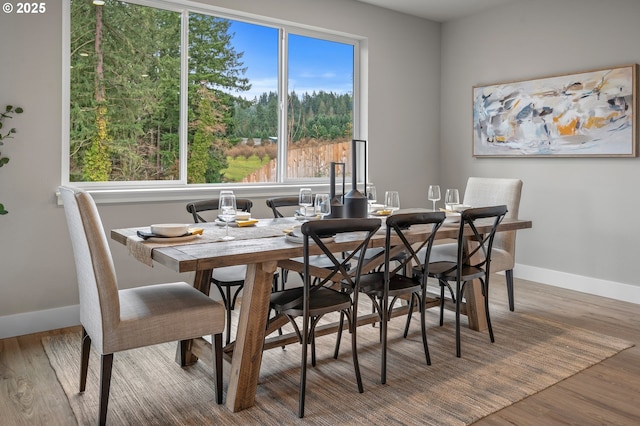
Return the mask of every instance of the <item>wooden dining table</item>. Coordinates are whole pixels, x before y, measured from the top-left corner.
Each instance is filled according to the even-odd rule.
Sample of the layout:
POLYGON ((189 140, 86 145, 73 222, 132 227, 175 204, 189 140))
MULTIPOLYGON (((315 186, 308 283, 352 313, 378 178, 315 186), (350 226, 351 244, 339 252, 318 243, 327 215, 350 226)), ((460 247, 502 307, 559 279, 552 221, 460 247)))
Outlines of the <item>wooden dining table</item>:
MULTIPOLYGON (((276 329, 287 321, 273 323, 268 330, 269 306, 274 274, 279 266, 291 270, 302 270, 302 265, 292 260, 303 256, 303 245, 286 239, 283 231, 301 223, 294 218, 273 219, 261 219, 255 227, 231 228, 229 232, 237 238, 229 241, 219 241, 217 237, 211 239, 211 234, 219 235, 221 228, 214 223, 200 223, 193 225, 204 229, 203 235, 190 241, 155 243, 144 243, 136 234, 138 230, 150 231, 148 227, 117 229, 110 231, 112 239, 130 248, 129 252, 147 264, 158 263, 178 272, 195 272, 194 287, 209 295, 211 273, 216 268, 237 265, 248 265, 241 301, 235 341, 226 349, 231 356, 231 369, 226 400, 226 407, 234 413, 254 405, 260 370, 263 350, 293 341, 295 337, 278 336, 266 346, 265 338, 270 331, 276 329)), ((466 313, 470 328, 478 331, 486 329, 486 322, 482 292, 479 283, 474 283, 466 289, 466 313)), ((188 347, 186 363, 193 363, 200 357, 204 361, 212 362, 211 345, 203 339, 194 339, 188 347)), ((343 234, 327 245, 336 252, 346 252, 357 246, 359 234, 343 234)), ((532 227, 532 222, 527 220, 504 219, 497 231, 515 231, 532 227)), ((435 235, 437 240, 457 238, 459 224, 446 222, 435 235)), ((385 232, 378 232, 370 241, 370 248, 381 248, 385 246, 385 232)), ((415 241, 425 238, 430 232, 431 227, 417 227, 410 232, 415 241)), ((366 267, 371 268, 382 263, 384 256, 377 256, 366 267)), ((489 229, 490 224, 477 226, 481 232, 489 229)), ((320 249, 312 247, 309 254, 321 254, 320 249)), ((324 332, 330 332, 336 328, 325 327, 324 332)))

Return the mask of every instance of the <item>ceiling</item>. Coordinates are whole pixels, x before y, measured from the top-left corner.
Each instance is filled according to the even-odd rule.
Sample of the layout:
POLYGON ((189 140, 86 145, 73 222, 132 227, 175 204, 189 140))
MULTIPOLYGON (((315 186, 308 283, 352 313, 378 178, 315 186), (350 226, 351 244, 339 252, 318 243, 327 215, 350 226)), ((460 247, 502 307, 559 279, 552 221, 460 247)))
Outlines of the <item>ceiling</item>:
POLYGON ((522 0, 356 0, 361 2, 420 17, 439 22, 443 22, 468 16, 491 8, 497 6, 516 2, 522 0))

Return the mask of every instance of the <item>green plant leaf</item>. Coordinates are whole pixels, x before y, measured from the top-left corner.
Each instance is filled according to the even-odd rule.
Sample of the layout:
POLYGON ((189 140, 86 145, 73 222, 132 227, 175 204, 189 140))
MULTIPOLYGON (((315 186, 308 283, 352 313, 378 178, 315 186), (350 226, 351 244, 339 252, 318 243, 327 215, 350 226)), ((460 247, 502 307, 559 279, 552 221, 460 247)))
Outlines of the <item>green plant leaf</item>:
POLYGON ((0 203, 0 215, 4 215, 8 213, 8 212, 9 211, 5 210, 4 205, 0 203))
POLYGON ((19 107, 18 107, 15 109, 15 113, 20 114, 24 111, 23 108, 19 107))
POLYGON ((0 167, 1 167, 9 162, 9 158, 7 157, 3 157, 1 158, 0 159, 0 167))
POLYGON ((6 112, 10 112, 13 108, 13 106, 11 105, 7 105, 5 109, 6 112))

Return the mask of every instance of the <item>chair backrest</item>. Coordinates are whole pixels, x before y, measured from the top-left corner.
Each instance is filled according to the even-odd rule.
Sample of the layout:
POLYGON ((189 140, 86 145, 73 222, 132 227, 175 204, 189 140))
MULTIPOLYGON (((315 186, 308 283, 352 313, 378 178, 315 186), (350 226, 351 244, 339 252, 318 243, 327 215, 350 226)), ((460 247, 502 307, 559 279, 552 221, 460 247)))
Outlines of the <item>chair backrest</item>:
MULTIPOLYGON (((486 273, 490 274, 490 263, 492 250, 497 228, 500 223, 504 218, 508 211, 506 205, 475 208, 468 209, 461 213, 460 225, 458 235, 458 243, 457 258, 458 265, 469 265, 485 269, 486 273), (479 232, 476 226, 476 220, 491 220, 492 226, 489 232, 479 232), (464 232, 466 228, 472 229, 473 235, 469 237, 465 236, 464 232), (471 238, 473 242, 470 246, 466 244, 468 238, 471 238)), ((458 267, 457 270, 459 274, 462 268, 458 267)))
MULTIPOLYGON (((520 201, 523 182, 519 179, 507 178, 492 178, 470 177, 465 190, 463 204, 474 207, 482 207, 502 205, 506 205, 508 210, 506 218, 518 219, 520 201)), ((516 231, 509 231, 507 232, 500 232, 495 238, 494 244, 496 248, 503 249, 515 257, 516 237, 516 231)))
POLYGON ((80 306, 80 319, 81 323, 91 337, 93 343, 98 351, 102 351, 105 335, 116 328, 120 320, 120 307, 116 274, 107 238, 97 208, 93 199, 88 193, 72 187, 62 186, 58 189, 62 197, 74 255, 79 290, 80 306))
POLYGON ((282 207, 299 207, 299 200, 298 196, 287 196, 285 197, 276 197, 270 198, 266 200, 266 204, 272 211, 274 218, 280 218, 286 215, 279 209, 282 207))
MULTIPOLYGON (((192 214, 194 223, 207 222, 207 220, 200 214, 201 212, 218 210, 219 206, 219 199, 218 198, 191 202, 186 205, 186 210, 192 214)), ((241 211, 250 212, 253 204, 251 200, 244 198, 236 198, 236 208, 241 211)))
POLYGON ((366 257, 366 250, 371 238, 380 227, 382 222, 378 219, 329 219, 305 222, 301 227, 301 231, 304 237, 304 267, 305 287, 310 287, 311 276, 320 276, 313 273, 310 263, 310 245, 316 244, 327 258, 334 264, 334 268, 316 268, 329 274, 316 283, 315 288, 338 282, 350 285, 354 290, 354 304, 357 303, 358 287, 362 270, 366 257), (342 234, 352 232, 365 233, 360 237, 358 246, 347 254, 336 256, 322 239, 327 236, 342 234), (351 262, 357 259, 357 265, 355 269, 351 267, 351 262))
POLYGON ((385 281, 400 271, 406 271, 411 270, 411 266, 422 266, 424 269, 423 280, 426 281, 428 273, 428 265, 432 246, 437 231, 443 223, 446 217, 444 212, 423 212, 419 213, 406 213, 396 214, 388 217, 386 221, 385 264, 385 281), (431 231, 430 235, 420 242, 412 242, 408 235, 411 231, 412 225, 432 225, 431 231), (405 256, 396 256, 394 259, 395 267, 391 269, 391 261, 392 257, 390 254, 393 247, 400 245, 405 256), (393 241, 394 236, 399 237, 402 244, 393 241))

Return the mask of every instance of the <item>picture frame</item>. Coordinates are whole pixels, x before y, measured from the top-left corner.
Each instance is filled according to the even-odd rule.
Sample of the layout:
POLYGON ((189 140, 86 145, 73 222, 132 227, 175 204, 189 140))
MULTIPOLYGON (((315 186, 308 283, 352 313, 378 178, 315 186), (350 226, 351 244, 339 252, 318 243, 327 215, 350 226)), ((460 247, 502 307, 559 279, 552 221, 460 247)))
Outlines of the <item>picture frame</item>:
POLYGON ((487 85, 478 85, 472 87, 473 119, 473 157, 637 157, 637 63, 619 67, 598 69, 576 73, 487 85))

